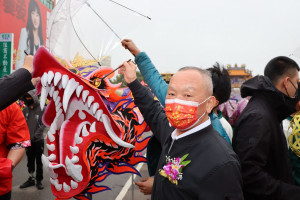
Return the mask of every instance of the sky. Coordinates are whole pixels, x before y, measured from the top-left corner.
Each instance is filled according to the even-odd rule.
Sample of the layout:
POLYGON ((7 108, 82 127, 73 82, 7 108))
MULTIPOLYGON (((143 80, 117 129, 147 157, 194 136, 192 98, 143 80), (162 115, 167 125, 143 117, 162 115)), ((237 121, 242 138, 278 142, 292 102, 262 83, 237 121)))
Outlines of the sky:
MULTIPOLYGON (((225 64, 237 65, 246 64, 247 69, 252 70, 253 75, 263 74, 263 70, 268 61, 274 57, 282 55, 288 56, 294 52, 296 48, 300 47, 300 0, 187 0, 183 1, 175 0, 117 0, 121 3, 146 15, 150 16, 153 20, 145 20, 141 23, 132 29, 126 37, 132 39, 141 51, 145 51, 149 56, 155 65, 159 72, 164 73, 168 72, 172 73, 176 72, 179 68, 186 66, 197 66, 203 68, 208 68, 217 61, 221 62, 225 64)), ((111 52, 112 60, 112 68, 116 67, 129 58, 133 58, 129 52, 125 50, 119 45, 111 52)))

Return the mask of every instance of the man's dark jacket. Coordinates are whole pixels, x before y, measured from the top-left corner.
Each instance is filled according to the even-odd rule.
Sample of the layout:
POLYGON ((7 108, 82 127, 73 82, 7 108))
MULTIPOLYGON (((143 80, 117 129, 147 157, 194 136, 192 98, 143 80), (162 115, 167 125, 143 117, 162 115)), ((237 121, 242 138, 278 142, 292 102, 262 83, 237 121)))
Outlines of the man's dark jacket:
POLYGON ((40 104, 37 96, 35 96, 35 94, 34 90, 32 90, 27 93, 33 98, 34 104, 32 109, 30 106, 26 106, 23 110, 23 113, 27 123, 29 129, 31 142, 37 142, 43 140, 44 140, 43 133, 45 127, 42 121, 42 119, 43 111, 41 111, 40 104))
POLYGON ((2 110, 14 102, 27 91, 34 89, 34 87, 31 82, 32 77, 29 71, 23 68, 20 68, 11 74, 7 75, 2 78, 0 78, 0 111, 2 110))
POLYGON ((184 199, 189 200, 195 199, 208 200, 243 200, 242 187, 242 179, 240 171, 240 165, 237 156, 233 151, 231 147, 225 139, 210 125, 196 132, 182 138, 172 141, 171 134, 175 129, 169 125, 169 122, 163 109, 158 101, 155 101, 151 92, 140 84, 137 80, 128 85, 132 92, 135 100, 135 103, 143 114, 145 120, 150 127, 158 141, 161 142, 162 150, 157 169, 161 169, 166 163, 166 156, 173 158, 183 157, 185 154, 189 154, 186 159, 192 162, 182 169, 183 179, 178 181, 178 185, 172 184, 168 179, 163 177, 156 171, 151 199, 154 200, 170 199, 175 200, 180 200, 184 199))
POLYGON ((244 187, 244 196, 246 200, 300 200, 300 187, 295 186, 293 180, 286 139, 284 135, 281 121, 287 117, 295 111, 288 100, 288 97, 278 90, 272 83, 268 77, 262 76, 257 76, 243 83, 241 90, 241 97, 252 96, 248 104, 238 119, 234 127, 233 144, 233 148, 239 157, 241 162, 244 187))

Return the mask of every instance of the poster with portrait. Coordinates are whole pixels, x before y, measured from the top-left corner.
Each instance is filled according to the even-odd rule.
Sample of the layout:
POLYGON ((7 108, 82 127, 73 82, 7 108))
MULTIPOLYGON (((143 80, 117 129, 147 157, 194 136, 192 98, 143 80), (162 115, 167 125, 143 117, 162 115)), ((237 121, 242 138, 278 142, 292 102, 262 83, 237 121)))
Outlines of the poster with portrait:
POLYGON ((24 50, 29 54, 34 55, 37 49, 41 46, 46 44, 46 37, 47 19, 56 1, 48 0, 2 0, 0 3, 0 33, 14 33, 14 42, 13 59, 14 61, 13 70, 20 68, 23 64, 25 56, 24 50))

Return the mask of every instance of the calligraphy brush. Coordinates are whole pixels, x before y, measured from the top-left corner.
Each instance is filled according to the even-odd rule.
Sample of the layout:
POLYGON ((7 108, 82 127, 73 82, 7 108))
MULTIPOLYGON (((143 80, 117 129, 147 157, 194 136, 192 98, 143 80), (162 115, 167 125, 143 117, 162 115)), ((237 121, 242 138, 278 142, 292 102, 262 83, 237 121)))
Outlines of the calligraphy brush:
MULTIPOLYGON (((124 65, 121 65, 109 73, 105 75, 101 78, 101 81, 109 75, 111 74, 123 66, 124 65)), ((135 62, 131 61, 131 59, 130 59, 126 62, 131 62, 129 61, 133 62, 133 63, 135 62)))

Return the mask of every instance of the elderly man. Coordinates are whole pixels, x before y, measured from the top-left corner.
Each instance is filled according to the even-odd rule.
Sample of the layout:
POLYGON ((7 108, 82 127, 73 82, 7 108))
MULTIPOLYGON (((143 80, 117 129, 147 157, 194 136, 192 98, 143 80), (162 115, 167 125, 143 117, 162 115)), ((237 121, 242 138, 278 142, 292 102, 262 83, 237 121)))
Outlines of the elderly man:
POLYGON ((136 66, 131 62, 124 62, 123 67, 119 69, 119 73, 124 75, 125 80, 132 92, 136 103, 151 129, 163 147, 155 177, 152 195, 152 199, 207 199, 211 200, 220 199, 243 199, 242 190, 242 182, 239 163, 236 155, 232 150, 230 146, 213 128, 208 115, 215 105, 215 97, 212 96, 212 81, 209 72, 195 67, 187 67, 180 70, 173 76, 170 82, 165 103, 165 110, 161 107, 159 102, 154 100, 152 93, 140 84, 136 77, 136 66))
POLYGON ((294 185, 286 140, 283 131, 281 121, 297 110, 295 108, 298 102, 298 95, 299 67, 296 62, 287 57, 280 56, 271 60, 267 65, 264 71, 264 76, 257 76, 249 80, 242 85, 241 92, 242 97, 252 96, 248 104, 238 119, 234 128, 233 147, 240 159, 242 167, 242 171, 244 186, 244 191, 245 199, 250 200, 300 200, 300 188, 294 185))

